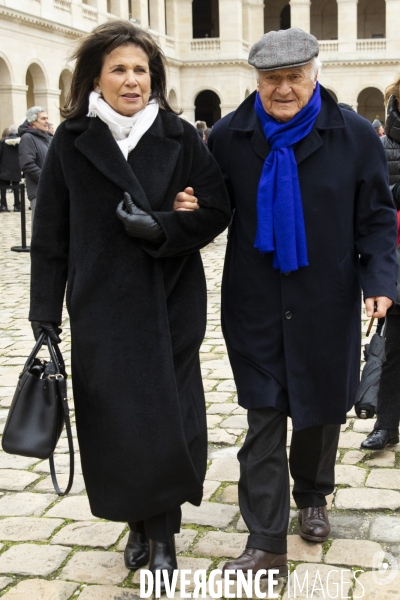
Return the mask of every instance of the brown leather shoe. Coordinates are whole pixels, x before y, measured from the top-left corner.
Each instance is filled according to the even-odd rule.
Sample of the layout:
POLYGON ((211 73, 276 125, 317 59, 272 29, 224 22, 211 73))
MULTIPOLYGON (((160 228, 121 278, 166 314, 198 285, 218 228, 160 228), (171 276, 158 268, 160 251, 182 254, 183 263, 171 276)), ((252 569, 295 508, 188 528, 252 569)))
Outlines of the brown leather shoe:
MULTIPOLYGON (((246 548, 242 554, 238 558, 226 563, 223 567, 223 573, 227 570, 240 571, 246 572, 251 570, 254 576, 259 569, 264 569, 268 572, 269 569, 275 569, 279 570, 278 578, 279 577, 287 576, 288 572, 287 561, 287 554, 276 554, 252 548, 246 548)), ((236 579, 236 574, 232 574, 229 578, 236 579)))
POLYGON ((298 519, 301 527, 300 536, 304 539, 316 542, 323 542, 327 541, 331 528, 329 522, 327 510, 327 506, 318 506, 314 507, 310 507, 299 510, 298 519))

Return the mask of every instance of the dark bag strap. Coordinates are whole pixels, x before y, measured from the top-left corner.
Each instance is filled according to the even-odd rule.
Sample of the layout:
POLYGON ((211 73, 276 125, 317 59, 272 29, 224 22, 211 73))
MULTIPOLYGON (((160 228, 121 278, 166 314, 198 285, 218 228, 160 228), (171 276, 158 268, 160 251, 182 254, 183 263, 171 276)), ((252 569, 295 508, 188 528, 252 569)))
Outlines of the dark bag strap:
POLYGON ((36 342, 35 345, 26 361, 21 374, 22 375, 29 369, 33 361, 36 357, 41 348, 46 341, 47 343, 46 337, 47 339, 46 333, 44 332, 42 333, 41 333, 36 342))
POLYGON ((60 372, 51 376, 55 378, 58 388, 60 401, 62 405, 63 412, 68 441, 70 462, 69 477, 68 483, 66 489, 62 492, 58 484, 58 483, 55 471, 54 458, 54 453, 49 459, 52 482, 56 492, 60 497, 68 494, 73 484, 74 474, 74 449, 72 433, 69 413, 70 413, 68 404, 66 378, 64 362, 63 358, 57 344, 54 344, 51 340, 49 336, 47 336, 47 344, 51 358, 56 368, 59 367, 60 372))

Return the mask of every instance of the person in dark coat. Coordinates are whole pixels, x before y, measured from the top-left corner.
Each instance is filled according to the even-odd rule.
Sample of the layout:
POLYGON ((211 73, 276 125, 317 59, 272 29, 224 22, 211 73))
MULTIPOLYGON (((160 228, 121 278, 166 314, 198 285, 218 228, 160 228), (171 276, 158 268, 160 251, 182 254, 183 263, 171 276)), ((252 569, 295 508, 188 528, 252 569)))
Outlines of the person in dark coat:
POLYGON ((34 106, 27 110, 25 122, 19 127, 18 132, 21 138, 19 149, 19 157, 20 167, 25 177, 28 198, 30 202, 32 212, 31 217, 33 226, 34 215, 38 185, 41 173, 51 140, 47 129, 48 121, 48 117, 45 109, 39 106, 34 106))
POLYGON ((176 569, 174 534, 179 532, 182 503, 201 504, 207 461, 207 433, 199 354, 206 327, 206 283, 199 251, 227 227, 230 219, 230 205, 220 170, 193 127, 172 111, 166 99, 166 79, 163 53, 149 34, 126 21, 110 21, 95 28, 82 42, 74 56, 76 64, 67 105, 60 113, 67 119, 57 128, 40 178, 31 251, 32 267, 30 319, 36 336, 46 330, 57 342, 66 282, 66 302, 70 318, 72 342, 71 358, 76 421, 83 473, 93 515, 115 521, 127 521, 131 529, 125 555, 126 566, 133 569, 149 563, 149 570, 176 569))
POLYGON ((286 451, 287 417, 292 417, 293 429, 289 462, 294 483, 293 496, 299 509, 300 535, 308 541, 325 542, 330 531, 325 499, 334 489, 334 470, 340 427, 353 403, 359 380, 361 331, 361 287, 368 315, 383 316, 395 298, 396 272, 395 248, 396 218, 385 171, 386 161, 382 145, 370 123, 353 112, 340 108, 329 93, 318 82, 318 43, 315 37, 296 28, 265 34, 250 50, 249 63, 256 68, 257 89, 232 113, 217 122, 209 139, 209 147, 221 168, 235 213, 228 240, 222 291, 222 326, 237 388, 239 404, 248 410, 249 431, 238 457, 240 464, 239 499, 241 511, 250 533, 245 551, 239 558, 225 565, 225 570, 242 571, 276 568, 282 576, 287 573, 287 530, 289 515, 289 482, 286 451))
MULTIPOLYGON (((361 444, 361 448, 372 450, 383 449, 389 444, 399 443, 400 404, 400 291, 399 287, 400 279, 399 277, 396 302, 396 309, 387 315, 386 336, 386 360, 382 369, 378 398, 377 417, 373 430, 361 444)), ((399 243, 400 241, 400 74, 393 83, 386 89, 385 98, 388 108, 385 130, 386 135, 381 138, 386 154, 388 164, 389 182, 394 203, 398 212, 399 230, 399 243)), ((398 265, 400 256, 400 245, 397 249, 398 265)))
POLYGON ((6 196, 7 188, 12 187, 14 195, 14 212, 20 212, 20 208, 19 191, 18 186, 21 180, 21 170, 19 166, 18 149, 21 138, 17 135, 18 129, 16 125, 11 125, 7 136, 0 141, 0 176, 1 200, 0 211, 8 211, 6 196))

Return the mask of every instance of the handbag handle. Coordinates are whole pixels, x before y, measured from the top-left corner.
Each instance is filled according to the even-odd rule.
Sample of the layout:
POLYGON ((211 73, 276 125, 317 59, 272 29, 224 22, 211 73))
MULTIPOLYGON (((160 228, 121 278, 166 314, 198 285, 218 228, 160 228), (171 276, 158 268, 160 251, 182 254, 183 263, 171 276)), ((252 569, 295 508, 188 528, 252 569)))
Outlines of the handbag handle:
POLYGON ((74 477, 74 447, 69 413, 66 380, 62 373, 49 376, 55 378, 58 387, 60 400, 62 404, 68 441, 70 462, 69 479, 66 489, 62 492, 58 484, 54 464, 54 454, 51 455, 49 459, 52 482, 56 492, 60 497, 68 494, 72 486, 74 477))
POLYGON ((27 359, 22 371, 21 376, 30 368, 31 364, 37 355, 45 341, 46 337, 46 333, 42 332, 38 338, 33 349, 32 350, 28 358, 27 359))
POLYGON ((54 459, 54 453, 49 457, 50 471, 52 482, 56 492, 60 497, 68 494, 73 484, 74 474, 74 447, 70 419, 69 414, 70 412, 68 404, 66 380, 67 376, 65 369, 64 361, 58 345, 53 342, 49 336, 47 336, 47 345, 53 363, 60 372, 49 376, 56 380, 57 385, 64 415, 64 419, 68 441, 70 465, 68 483, 66 488, 63 492, 59 487, 55 470, 54 459))

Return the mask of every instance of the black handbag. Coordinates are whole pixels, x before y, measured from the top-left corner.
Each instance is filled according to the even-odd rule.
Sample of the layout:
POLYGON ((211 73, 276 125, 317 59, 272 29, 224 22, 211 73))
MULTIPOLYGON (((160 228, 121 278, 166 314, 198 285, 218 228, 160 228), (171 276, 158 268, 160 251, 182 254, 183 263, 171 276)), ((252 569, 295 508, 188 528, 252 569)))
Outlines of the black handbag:
POLYGON ((2 438, 2 446, 4 451, 11 454, 44 459, 49 459, 51 476, 54 487, 59 496, 67 495, 73 485, 74 469, 74 448, 69 413, 66 382, 67 376, 63 359, 57 344, 52 343, 51 338, 43 332, 38 339, 19 377, 18 383, 9 412, 2 438), (70 469, 68 485, 63 493, 60 489, 56 477, 53 454, 65 424, 67 434, 70 459, 70 469), (47 344, 51 360, 47 361, 37 358, 39 351, 44 344, 47 344))

